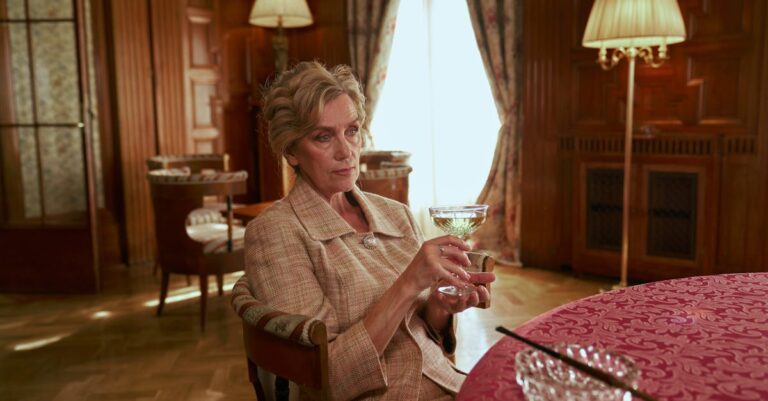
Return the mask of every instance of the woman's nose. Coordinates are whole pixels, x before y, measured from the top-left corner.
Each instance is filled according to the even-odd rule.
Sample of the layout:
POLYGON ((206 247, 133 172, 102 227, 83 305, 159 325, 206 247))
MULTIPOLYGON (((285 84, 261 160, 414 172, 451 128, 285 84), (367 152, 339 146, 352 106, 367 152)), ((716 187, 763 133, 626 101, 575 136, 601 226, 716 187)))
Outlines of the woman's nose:
POLYGON ((335 152, 335 157, 339 160, 344 160, 351 157, 351 145, 344 139, 336 139, 335 152))

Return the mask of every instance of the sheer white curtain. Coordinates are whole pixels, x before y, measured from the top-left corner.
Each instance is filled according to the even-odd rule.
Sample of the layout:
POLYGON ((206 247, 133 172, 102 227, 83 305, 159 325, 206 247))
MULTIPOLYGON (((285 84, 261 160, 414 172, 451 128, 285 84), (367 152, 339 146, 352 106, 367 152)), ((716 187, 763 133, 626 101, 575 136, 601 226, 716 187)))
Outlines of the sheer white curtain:
POLYGON ((491 164, 500 123, 482 61, 476 42, 465 0, 407 0, 400 3, 386 80, 380 96, 375 117, 371 124, 375 147, 381 150, 404 150, 412 153, 409 200, 411 207, 427 237, 443 234, 430 223, 427 207, 434 205, 474 204, 485 183, 491 164))

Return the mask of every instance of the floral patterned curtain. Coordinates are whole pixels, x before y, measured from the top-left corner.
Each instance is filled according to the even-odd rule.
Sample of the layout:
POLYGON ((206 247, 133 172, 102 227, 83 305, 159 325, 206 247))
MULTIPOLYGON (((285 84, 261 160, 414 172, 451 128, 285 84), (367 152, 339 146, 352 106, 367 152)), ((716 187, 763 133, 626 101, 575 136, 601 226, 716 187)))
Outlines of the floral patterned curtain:
POLYGON ((490 205, 487 222, 475 233, 476 246, 494 253, 501 261, 519 263, 520 235, 520 184, 520 134, 518 128, 519 91, 521 87, 520 61, 521 43, 521 1, 479 0, 467 0, 471 19, 502 124, 498 136, 492 167, 484 188, 478 198, 478 202, 490 205))
POLYGON ((372 120, 378 98, 386 76, 387 67, 396 21, 396 16, 400 0, 347 0, 348 35, 352 68, 364 86, 366 98, 366 108, 367 112, 366 129, 372 120))

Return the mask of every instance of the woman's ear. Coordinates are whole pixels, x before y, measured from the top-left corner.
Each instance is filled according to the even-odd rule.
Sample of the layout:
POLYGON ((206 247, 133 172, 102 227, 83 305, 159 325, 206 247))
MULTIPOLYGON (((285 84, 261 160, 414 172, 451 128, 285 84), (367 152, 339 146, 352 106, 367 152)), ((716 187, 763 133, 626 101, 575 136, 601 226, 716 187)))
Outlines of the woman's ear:
POLYGON ((294 167, 298 166, 299 162, 297 158, 289 151, 285 151, 284 156, 288 162, 292 167, 294 167))

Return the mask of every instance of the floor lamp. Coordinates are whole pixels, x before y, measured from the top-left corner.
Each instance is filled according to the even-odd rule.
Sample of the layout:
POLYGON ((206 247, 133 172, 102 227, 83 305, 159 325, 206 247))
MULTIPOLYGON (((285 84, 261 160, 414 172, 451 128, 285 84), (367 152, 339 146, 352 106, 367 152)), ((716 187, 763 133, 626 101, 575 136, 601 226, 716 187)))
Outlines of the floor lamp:
POLYGON ((668 58, 667 45, 683 42, 686 35, 684 22, 676 0, 596 0, 591 10, 583 38, 582 46, 599 49, 598 63, 606 71, 617 65, 622 58, 626 58, 629 64, 628 69, 624 157, 622 219, 621 264, 620 282, 617 287, 627 287, 628 271, 630 179, 632 152, 634 84, 635 64, 637 57, 654 68, 661 66, 668 58), (658 46, 657 55, 653 51, 654 46, 658 46), (607 49, 612 49, 610 58, 607 49))
MULTIPOLYGON (((277 28, 277 33, 272 36, 272 42, 275 71, 277 76, 286 70, 288 62, 288 39, 284 32, 284 28, 294 28, 310 26, 314 21, 306 0, 255 0, 249 16, 249 23, 256 26, 272 28, 277 28)), ((295 179, 295 174, 285 159, 281 157, 281 176, 283 195, 287 195, 295 179)))
POLYGON ((309 26, 314 22, 306 0, 255 0, 249 16, 249 23, 256 26, 273 28, 277 28, 277 34, 273 36, 272 40, 273 50, 276 72, 279 74, 285 70, 287 65, 288 47, 288 39, 284 32, 284 28, 295 28, 309 26))

